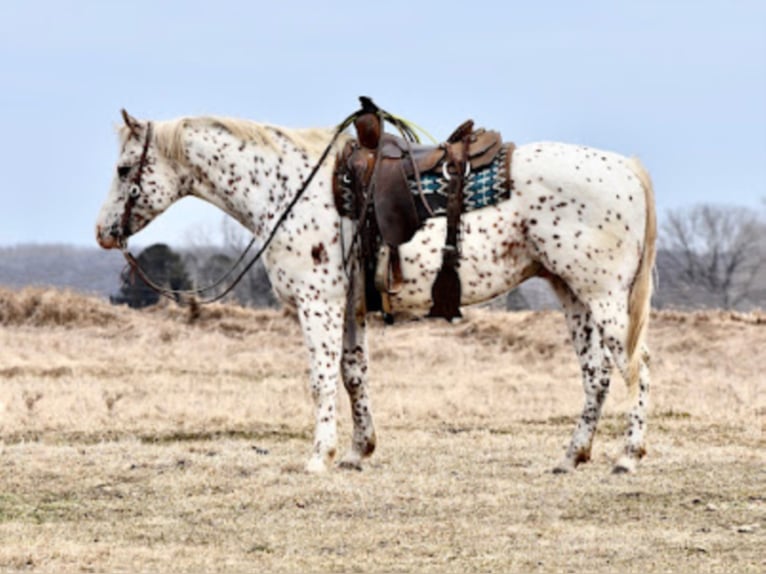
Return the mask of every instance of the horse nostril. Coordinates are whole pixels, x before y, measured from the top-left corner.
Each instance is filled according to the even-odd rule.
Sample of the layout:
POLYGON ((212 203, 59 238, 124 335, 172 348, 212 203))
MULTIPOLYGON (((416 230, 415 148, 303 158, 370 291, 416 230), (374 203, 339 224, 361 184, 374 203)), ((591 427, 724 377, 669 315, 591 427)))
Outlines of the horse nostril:
POLYGON ((109 234, 113 237, 118 237, 120 231, 119 226, 116 222, 110 226, 109 230, 109 234))

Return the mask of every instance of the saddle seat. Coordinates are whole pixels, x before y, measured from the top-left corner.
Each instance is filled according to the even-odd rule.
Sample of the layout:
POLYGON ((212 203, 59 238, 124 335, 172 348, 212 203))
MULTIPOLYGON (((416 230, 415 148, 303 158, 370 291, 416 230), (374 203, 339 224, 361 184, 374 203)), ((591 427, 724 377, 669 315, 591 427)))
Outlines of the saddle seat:
POLYGON ((482 128, 474 130, 473 120, 468 120, 453 131, 445 143, 433 146, 410 143, 402 138, 388 134, 383 135, 381 141, 381 158, 387 160, 404 160, 404 172, 411 176, 441 170, 443 164, 448 158, 448 146, 462 144, 467 135, 469 143, 466 157, 472 171, 479 170, 492 162, 502 147, 502 138, 499 132, 482 128))

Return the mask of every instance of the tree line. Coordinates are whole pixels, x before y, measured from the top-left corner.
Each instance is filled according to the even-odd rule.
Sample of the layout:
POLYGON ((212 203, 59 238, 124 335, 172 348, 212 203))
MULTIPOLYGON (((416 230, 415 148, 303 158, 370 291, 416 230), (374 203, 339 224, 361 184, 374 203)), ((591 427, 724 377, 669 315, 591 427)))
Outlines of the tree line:
MULTIPOLYGON (((766 308, 766 220, 763 213, 741 207, 705 205, 669 211, 664 218, 659 230, 654 307, 687 309, 706 308, 739 309, 766 308)), ((227 224, 224 228, 224 248, 199 247, 176 251, 163 244, 155 244, 142 251, 138 258, 140 264, 154 281, 170 289, 179 290, 210 285, 232 269, 246 242, 239 231, 227 224)), ((259 261, 244 277, 227 298, 242 305, 256 307, 274 307, 278 305, 263 265, 259 261)), ((146 285, 143 280, 126 269, 121 275, 119 289, 111 298, 112 302, 140 308, 157 303, 159 295, 146 285)), ((505 309, 535 308, 539 301, 528 285, 510 292, 505 301, 505 309)), ((229 283, 225 282, 205 295, 209 296, 219 294, 229 283)), ((539 282, 532 289, 541 289, 539 282)))
POLYGON ((657 266, 659 283, 654 301, 655 307, 746 309, 766 307, 766 220, 763 213, 742 207, 702 204, 690 208, 673 210, 666 215, 659 234, 657 266))

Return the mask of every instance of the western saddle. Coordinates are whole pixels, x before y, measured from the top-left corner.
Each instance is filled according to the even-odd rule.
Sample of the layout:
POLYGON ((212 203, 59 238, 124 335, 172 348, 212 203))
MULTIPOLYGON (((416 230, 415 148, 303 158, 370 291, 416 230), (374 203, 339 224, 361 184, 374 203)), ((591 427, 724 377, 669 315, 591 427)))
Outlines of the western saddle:
MULTIPOLYGON (((354 121, 358 139, 348 141, 336 160, 333 187, 336 206, 340 214, 358 222, 354 240, 359 243, 365 276, 366 303, 369 310, 383 310, 385 322, 392 322, 390 296, 400 290, 403 283, 398 247, 411 239, 427 217, 434 216, 421 188, 421 178, 429 174, 447 179, 446 236, 442 256, 442 266, 432 287, 432 306, 428 317, 443 317, 449 320, 461 316, 459 307, 461 294, 460 281, 457 272, 460 257, 458 243, 460 219, 463 209, 463 192, 468 174, 489 167, 504 147, 500 132, 474 128, 472 119, 464 122, 441 144, 434 146, 421 145, 409 137, 399 137, 383 132, 383 119, 392 117, 381 110, 368 98, 361 98, 362 108, 354 121), (421 205, 417 204, 412 184, 414 180, 421 205)), ((513 144, 507 144, 504 186, 509 192, 511 183, 509 172, 513 144)))

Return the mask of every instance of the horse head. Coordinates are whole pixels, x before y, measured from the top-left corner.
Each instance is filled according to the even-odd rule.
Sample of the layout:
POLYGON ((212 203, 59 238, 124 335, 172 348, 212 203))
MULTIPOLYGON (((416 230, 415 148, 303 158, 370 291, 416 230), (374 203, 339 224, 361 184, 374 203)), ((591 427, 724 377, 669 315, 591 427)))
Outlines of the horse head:
POLYGON ((161 151, 152 121, 139 121, 122 109, 124 125, 119 128, 121 148, 110 190, 99 214, 96 225, 96 239, 104 249, 125 248, 129 237, 139 231, 184 194, 185 169, 180 162, 170 159, 161 151))

